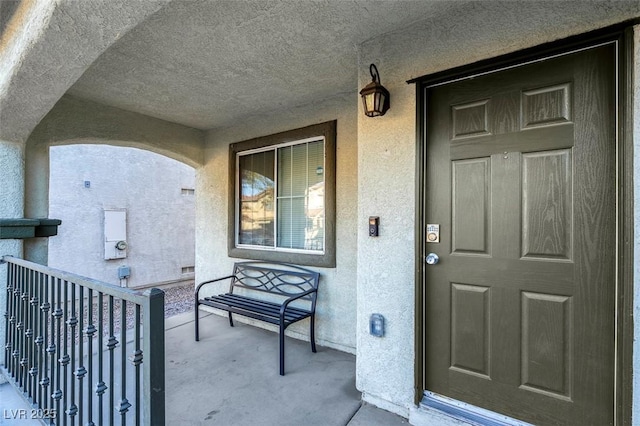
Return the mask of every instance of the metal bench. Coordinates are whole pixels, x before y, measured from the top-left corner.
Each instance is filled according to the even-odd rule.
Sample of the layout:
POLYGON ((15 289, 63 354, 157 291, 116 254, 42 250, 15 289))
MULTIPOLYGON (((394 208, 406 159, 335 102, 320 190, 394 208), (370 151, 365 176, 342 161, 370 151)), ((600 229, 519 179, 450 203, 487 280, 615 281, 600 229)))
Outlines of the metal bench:
POLYGON ((227 311, 230 324, 233 328, 233 313, 280 326, 279 328, 280 375, 284 375, 284 331, 290 325, 306 318, 310 318, 310 339, 312 352, 316 352, 314 327, 317 292, 319 281, 319 273, 290 264, 268 262, 239 262, 234 265, 233 274, 200 283, 195 290, 195 340, 199 342, 199 306, 203 305, 227 311), (229 292, 215 296, 200 297, 200 292, 203 286, 228 279, 230 280, 229 292))

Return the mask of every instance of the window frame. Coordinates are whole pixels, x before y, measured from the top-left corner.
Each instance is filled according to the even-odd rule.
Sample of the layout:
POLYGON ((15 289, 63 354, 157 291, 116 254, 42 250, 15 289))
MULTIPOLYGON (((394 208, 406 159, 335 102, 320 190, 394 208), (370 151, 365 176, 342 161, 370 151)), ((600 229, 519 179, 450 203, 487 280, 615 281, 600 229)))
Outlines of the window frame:
POLYGON ((228 257, 291 263, 307 266, 335 267, 336 251, 336 237, 335 233, 336 211, 336 120, 331 121, 283 132, 235 143, 229 145, 229 186, 228 237, 228 257), (238 154, 288 144, 302 143, 314 138, 324 138, 325 163, 324 168, 325 196, 325 233, 324 240, 325 244, 323 253, 302 252, 298 250, 256 247, 238 246, 237 239, 239 222, 238 215, 239 208, 238 193, 238 154))

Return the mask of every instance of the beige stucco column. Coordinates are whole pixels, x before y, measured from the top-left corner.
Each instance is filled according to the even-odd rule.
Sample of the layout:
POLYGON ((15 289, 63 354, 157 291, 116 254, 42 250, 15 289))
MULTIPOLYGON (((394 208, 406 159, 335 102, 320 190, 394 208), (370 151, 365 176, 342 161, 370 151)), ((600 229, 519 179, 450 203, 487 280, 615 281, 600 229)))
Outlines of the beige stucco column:
MULTIPOLYGON (((25 191, 24 216, 28 218, 43 218, 48 217, 49 203, 49 147, 45 144, 39 144, 31 143, 28 139, 25 149, 25 191)), ((24 259, 45 265, 48 265, 48 238, 30 238, 24 240, 24 259)))
MULTIPOLYGON (((24 155, 25 151, 23 143, 4 141, 0 140, 0 218, 23 218, 24 206, 24 155)), ((6 265, 0 265, 0 342, 5 342, 5 321, 4 314, 6 310, 6 265)), ((21 240, 5 239, 0 239, 0 256, 8 255, 22 257, 23 244, 21 240)), ((0 363, 4 364, 4 346, 0 352, 0 363)), ((0 375, 0 382, 4 379, 0 375)))

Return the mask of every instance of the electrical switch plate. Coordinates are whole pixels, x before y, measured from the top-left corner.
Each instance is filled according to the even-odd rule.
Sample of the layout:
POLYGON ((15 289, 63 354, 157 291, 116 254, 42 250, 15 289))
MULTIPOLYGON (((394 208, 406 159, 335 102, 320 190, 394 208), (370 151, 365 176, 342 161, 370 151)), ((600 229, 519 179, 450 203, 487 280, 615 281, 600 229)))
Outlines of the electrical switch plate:
POLYGON ((380 314, 372 314, 370 318, 370 334, 376 337, 384 337, 384 317, 380 314))

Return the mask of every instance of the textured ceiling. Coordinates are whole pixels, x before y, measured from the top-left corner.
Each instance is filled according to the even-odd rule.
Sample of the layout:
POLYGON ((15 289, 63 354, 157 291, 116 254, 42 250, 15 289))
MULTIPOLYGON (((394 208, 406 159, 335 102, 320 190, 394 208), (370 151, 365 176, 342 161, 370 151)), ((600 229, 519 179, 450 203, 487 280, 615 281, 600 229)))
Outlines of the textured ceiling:
POLYGON ((258 112, 289 106, 301 105, 347 92, 357 93, 357 44, 443 11, 460 2, 343 0, 317 1, 266 1, 262 0, 210 1, 174 1, 120 39, 96 61, 68 92, 72 95, 201 129, 230 125, 258 112))
POLYGON ((499 47, 505 51, 550 40, 548 34, 575 34, 597 24, 611 23, 626 16, 637 16, 639 1, 561 1, 375 0, 174 0, 121 38, 96 60, 69 91, 70 95, 200 129, 236 126, 255 115, 271 111, 285 110, 351 92, 356 103, 358 74, 358 46, 367 45, 370 60, 376 60, 371 48, 381 35, 401 31, 404 37, 411 37, 414 31, 424 32, 426 25, 436 50, 431 51, 438 60, 455 58, 460 47, 472 50, 474 45, 484 48, 499 47))

